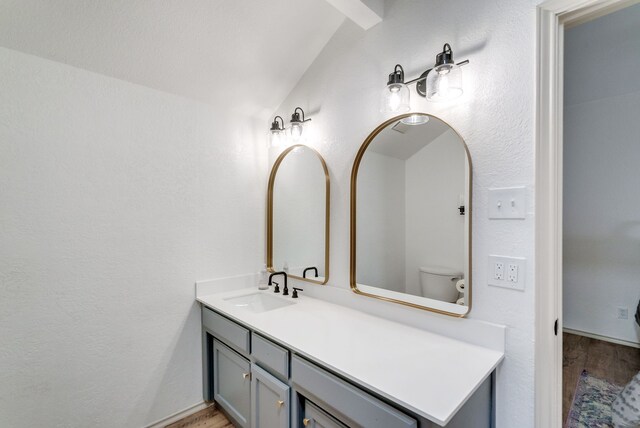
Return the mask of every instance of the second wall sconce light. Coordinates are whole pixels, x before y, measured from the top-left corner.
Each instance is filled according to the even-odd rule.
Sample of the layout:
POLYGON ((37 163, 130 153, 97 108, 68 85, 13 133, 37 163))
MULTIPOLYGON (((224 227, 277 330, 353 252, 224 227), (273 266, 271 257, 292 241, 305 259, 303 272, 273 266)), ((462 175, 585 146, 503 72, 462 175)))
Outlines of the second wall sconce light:
POLYGON ((286 132, 285 128, 284 121, 281 116, 276 116, 273 121, 271 125, 270 132, 270 147, 279 147, 284 145, 285 133, 286 132), (277 122, 279 118, 280 122, 277 122))
POLYGON ((303 129, 303 123, 310 121, 312 119, 305 119, 305 115, 303 109, 299 107, 297 107, 291 117, 290 124, 290 135, 294 141, 298 141, 302 135, 303 129))
MULTIPOLYGON (((303 132, 303 127, 305 122, 311 121, 311 118, 305 118, 305 114, 302 108, 297 107, 294 111, 291 117, 289 129, 289 134, 294 142, 297 142, 300 138, 303 132)), ((273 121, 270 130, 271 138, 270 147, 277 147, 283 145, 286 137, 286 130, 284 121, 281 116, 276 116, 273 121)))
POLYGON ((381 111, 385 113, 402 113, 410 110, 410 97, 409 84, 416 83, 416 91, 420 96, 425 97, 430 101, 442 101, 454 99, 461 96, 463 92, 461 66, 468 64, 469 59, 456 64, 453 57, 453 52, 449 44, 445 43, 442 51, 436 55, 436 62, 434 66, 422 73, 420 77, 406 82, 404 80, 404 71, 400 63, 395 66, 393 73, 389 74, 387 85, 383 91, 382 98, 381 111))

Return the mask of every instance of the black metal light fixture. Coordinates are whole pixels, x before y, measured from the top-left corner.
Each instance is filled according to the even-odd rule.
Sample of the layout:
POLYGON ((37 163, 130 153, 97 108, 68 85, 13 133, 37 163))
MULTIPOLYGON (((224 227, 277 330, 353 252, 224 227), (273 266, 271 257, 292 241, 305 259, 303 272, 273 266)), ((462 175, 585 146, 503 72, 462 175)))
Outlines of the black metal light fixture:
POLYGON ((302 108, 297 107, 291 117, 290 124, 290 135, 294 141, 298 141, 302 135, 303 129, 303 123, 307 122, 312 120, 309 118, 305 120, 305 114, 302 108))
POLYGON ((284 140, 285 136, 285 127, 283 118, 280 116, 276 116, 273 121, 271 125, 270 132, 270 143, 271 147, 277 147, 283 145, 284 140))
POLYGON ((420 78, 427 78, 419 80, 416 85, 416 89, 417 93, 431 101, 443 101, 457 98, 463 94, 462 77, 462 73, 461 66, 468 64, 470 60, 465 60, 459 63, 455 63, 451 46, 446 42, 442 52, 436 55, 436 62, 433 68, 424 72, 420 78))
POLYGON ((421 74, 419 78, 404 82, 404 71, 401 65, 395 65, 394 72, 389 75, 389 79, 383 94, 381 111, 387 113, 409 111, 409 94, 408 85, 416 82, 416 92, 431 101, 440 101, 451 100, 461 96, 463 92, 461 66, 468 64, 470 60, 465 60, 456 64, 453 56, 453 52, 449 44, 445 43, 442 51, 436 55, 435 65, 421 74))
POLYGON ((296 107, 291 117, 288 128, 286 128, 283 118, 280 116, 275 116, 270 129, 270 147, 278 147, 284 145, 288 134, 290 135, 292 140, 296 143, 300 138, 303 131, 303 123, 311 121, 311 118, 305 118, 304 110, 300 107, 296 107))
POLYGON ((395 67, 393 72, 389 74, 387 85, 382 92, 381 107, 381 111, 387 113, 402 113, 410 110, 410 93, 408 88, 404 81, 404 72, 403 68, 399 63, 395 67))

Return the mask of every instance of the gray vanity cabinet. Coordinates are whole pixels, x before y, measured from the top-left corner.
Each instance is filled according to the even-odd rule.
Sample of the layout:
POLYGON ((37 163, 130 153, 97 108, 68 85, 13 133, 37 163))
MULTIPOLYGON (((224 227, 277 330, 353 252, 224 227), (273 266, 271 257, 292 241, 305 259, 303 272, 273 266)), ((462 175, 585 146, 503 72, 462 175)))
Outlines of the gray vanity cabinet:
POLYGON ((213 396, 215 401, 243 428, 249 428, 251 419, 251 367, 249 362, 244 358, 228 347, 214 339, 213 348, 213 396))
POLYGON ((252 401, 252 428, 289 428, 290 402, 290 387, 254 364, 252 366, 252 385, 251 389, 252 401))
MULTIPOLYGON (((203 334, 204 400, 213 399, 230 418, 236 427, 251 428, 436 428, 440 426, 388 401, 319 365, 317 361, 311 360, 288 349, 282 344, 208 308, 203 307, 203 334)), ((492 379, 486 379, 445 428, 493 428, 492 379)))
POLYGON ((316 406, 310 401, 306 400, 305 402, 303 422, 304 427, 311 428, 347 428, 347 426, 341 423, 316 406))

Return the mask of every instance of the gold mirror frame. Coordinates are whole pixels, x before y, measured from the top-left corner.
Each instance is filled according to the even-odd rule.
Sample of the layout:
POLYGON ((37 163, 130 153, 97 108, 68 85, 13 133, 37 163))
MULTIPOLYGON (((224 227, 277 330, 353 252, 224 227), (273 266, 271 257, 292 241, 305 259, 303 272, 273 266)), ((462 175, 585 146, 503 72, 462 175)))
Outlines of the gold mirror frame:
POLYGON ((462 137, 453 127, 443 120, 435 116, 425 113, 415 112, 411 112, 391 118, 381 124, 372 131, 365 140, 358 151, 353 165, 351 177, 350 216, 350 286, 352 291, 357 294, 428 311, 460 318, 466 317, 470 313, 472 305, 472 212, 472 168, 471 157, 466 143, 462 137), (357 235, 356 226, 357 194, 357 176, 361 161, 368 147, 379 133, 393 123, 413 115, 424 115, 438 120, 446 124, 460 139, 464 147, 469 167, 468 187, 469 189, 467 214, 469 219, 467 240, 468 242, 468 266, 467 279, 468 299, 467 312, 462 314, 446 311, 401 300, 365 292, 357 288, 356 279, 356 239, 357 235))
POLYGON ((267 203, 267 270, 274 273, 273 262, 273 222, 274 218, 273 207, 274 185, 278 169, 288 154, 297 148, 303 148, 308 149, 317 155, 323 168, 325 176, 325 191, 326 195, 325 208, 325 264, 324 281, 320 281, 302 277, 295 275, 289 275, 289 277, 308 282, 323 285, 327 283, 329 279, 329 247, 330 225, 330 181, 329 172, 325 161, 318 151, 311 147, 301 144, 296 144, 285 149, 276 160, 272 168, 268 182, 267 203))

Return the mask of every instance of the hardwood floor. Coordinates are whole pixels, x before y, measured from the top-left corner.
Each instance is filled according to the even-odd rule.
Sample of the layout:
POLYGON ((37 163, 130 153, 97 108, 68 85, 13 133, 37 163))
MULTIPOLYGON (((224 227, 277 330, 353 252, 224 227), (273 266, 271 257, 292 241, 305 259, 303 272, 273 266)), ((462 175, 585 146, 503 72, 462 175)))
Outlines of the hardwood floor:
POLYGON ((566 333, 563 333, 563 422, 566 421, 568 413, 572 404, 575 390, 579 377, 583 370, 587 370, 590 374, 601 379, 605 379, 613 383, 623 386, 630 381, 632 377, 640 371, 640 349, 566 333))
POLYGON ((233 424, 231 423, 221 411, 216 408, 215 403, 207 408, 167 426, 164 428, 234 428, 233 424))

